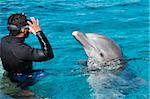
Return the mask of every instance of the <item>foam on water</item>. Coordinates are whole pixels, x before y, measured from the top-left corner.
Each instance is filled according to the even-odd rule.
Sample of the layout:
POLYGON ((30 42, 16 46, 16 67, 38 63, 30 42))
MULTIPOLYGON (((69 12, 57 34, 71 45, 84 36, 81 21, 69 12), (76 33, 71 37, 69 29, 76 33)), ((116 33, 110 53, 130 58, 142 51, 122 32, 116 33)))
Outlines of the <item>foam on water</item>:
POLYGON ((146 81, 140 78, 136 77, 129 78, 131 75, 128 77, 123 78, 123 77, 110 73, 112 72, 108 72, 104 71, 106 72, 98 72, 94 74, 89 74, 89 76, 87 80, 91 86, 91 89, 92 87, 94 93, 92 94, 94 95, 96 99, 124 99, 129 93, 133 92, 133 93, 137 91, 139 87, 139 86, 144 85, 144 86, 146 85, 146 81))

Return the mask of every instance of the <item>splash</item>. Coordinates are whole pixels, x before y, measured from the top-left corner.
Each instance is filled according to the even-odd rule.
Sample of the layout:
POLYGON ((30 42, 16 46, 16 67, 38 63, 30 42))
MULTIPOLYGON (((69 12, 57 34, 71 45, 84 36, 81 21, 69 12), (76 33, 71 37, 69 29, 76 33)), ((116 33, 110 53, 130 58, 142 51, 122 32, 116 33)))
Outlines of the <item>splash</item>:
MULTIPOLYGON (((128 76, 124 75, 124 77, 116 75, 113 74, 109 72, 104 71, 102 72, 98 72, 90 74, 89 75, 88 79, 87 80, 87 81, 91 87, 93 91, 93 96, 97 99, 123 99, 127 96, 132 93, 136 93, 136 92, 139 88, 140 86, 145 85, 146 81, 138 77, 133 76, 133 77, 129 79, 128 76)), ((125 74, 127 73, 125 72, 124 72, 125 74)))
POLYGON ((4 70, 2 66, 2 62, 0 58, 0 77, 1 79, 3 72, 4 74, 4 70))
POLYGON ((122 66, 126 63, 121 59, 117 59, 105 60, 102 62, 99 61, 94 58, 89 58, 87 64, 89 68, 93 70, 94 69, 104 70, 108 70, 111 71, 116 70, 122 67, 124 67, 122 66))
POLYGON ((93 91, 93 96, 97 99, 123 99, 127 96, 132 93, 135 93, 140 87, 144 85, 144 86, 147 85, 145 80, 136 76, 133 72, 125 68, 125 63, 128 61, 142 59, 140 58, 125 59, 126 61, 118 59, 107 60, 103 62, 100 62, 93 58, 89 58, 88 61, 88 72, 87 72, 89 77, 88 77, 87 81, 91 87, 91 88, 93 91), (123 65, 125 69, 120 71, 117 70, 122 67, 123 65), (117 72, 115 72, 113 71, 119 71, 117 72))

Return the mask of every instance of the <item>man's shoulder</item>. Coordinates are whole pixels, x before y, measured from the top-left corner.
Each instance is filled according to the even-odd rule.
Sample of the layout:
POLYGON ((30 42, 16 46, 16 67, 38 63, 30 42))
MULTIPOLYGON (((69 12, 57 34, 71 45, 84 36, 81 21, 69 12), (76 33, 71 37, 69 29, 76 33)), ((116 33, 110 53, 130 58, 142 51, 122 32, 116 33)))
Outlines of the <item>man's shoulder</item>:
POLYGON ((7 35, 3 37, 2 36, 1 41, 8 39, 10 37, 7 35))
POLYGON ((2 37, 0 41, 0 45, 5 45, 9 40, 9 36, 5 36, 3 37, 2 37))
POLYGON ((17 49, 22 50, 30 49, 32 47, 25 43, 16 43, 14 44, 13 45, 13 49, 17 49))

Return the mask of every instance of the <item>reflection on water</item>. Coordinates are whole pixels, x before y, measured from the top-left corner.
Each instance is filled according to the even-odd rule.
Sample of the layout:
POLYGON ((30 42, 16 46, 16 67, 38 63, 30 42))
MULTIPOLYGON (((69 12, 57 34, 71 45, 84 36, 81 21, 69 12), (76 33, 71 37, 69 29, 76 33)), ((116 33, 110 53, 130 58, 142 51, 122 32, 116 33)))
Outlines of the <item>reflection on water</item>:
POLYGON ((16 83, 12 83, 8 77, 4 74, 0 81, 0 86, 1 92, 6 94, 7 95, 13 96, 20 92, 21 90, 20 86, 19 88, 16 83))
POLYGON ((3 99, 4 96, 6 98, 14 95, 21 91, 21 89, 19 87, 18 88, 16 84, 11 82, 9 78, 4 74, 4 69, 3 68, 1 63, 0 68, 0 98, 3 99))
MULTIPOLYGON (((135 92, 139 90, 142 85, 142 87, 146 86, 147 88, 147 81, 139 77, 137 77, 133 71, 132 69, 126 68, 122 71, 118 72, 117 74, 113 74, 111 71, 101 70, 92 70, 86 67, 82 67, 84 68, 77 68, 75 69, 73 68, 61 70, 63 69, 50 69, 44 70, 48 72, 51 77, 58 77, 59 79, 63 77, 67 78, 68 77, 72 79, 76 79, 76 77, 80 77, 79 78, 84 76, 86 77, 85 81, 88 83, 90 88, 93 93, 91 94, 93 98, 98 99, 123 99, 130 94, 135 92)), ((8 77, 7 77, 1 73, 0 88, 1 97, 5 97, 16 96, 22 89, 19 87, 17 87, 17 84, 11 82, 8 77), (8 95, 10 96, 7 96, 8 95)), ((43 91, 47 88, 46 87, 49 89, 46 90, 50 90, 46 82, 44 82, 44 84, 40 85, 41 88, 41 86, 45 89, 39 88, 38 84, 36 85, 35 83, 34 88, 32 85, 30 89, 33 90, 39 94, 40 95, 32 98, 39 99, 43 97, 43 98, 46 97, 42 95, 47 92, 43 91), (44 92, 43 94, 40 94, 40 93, 44 92), (40 89, 42 90, 37 90, 40 89), (35 91, 36 90, 38 91, 35 91)), ((141 97, 149 97, 146 95, 141 95, 141 97)), ((75 82, 70 82, 68 83, 72 85, 75 82)), ((1 70, 2 71, 3 71, 2 67, 1 70)), ((60 83, 62 83, 61 81, 60 83)), ((58 87, 57 85, 56 87, 58 87)), ((53 98, 55 98, 54 96, 53 98)))
MULTIPOLYGON (((126 71, 122 71, 121 76, 120 74, 118 75, 113 74, 110 72, 105 72, 107 71, 102 72, 98 72, 90 74, 87 80, 89 83, 94 92, 93 95, 94 95, 96 99, 124 99, 127 95, 135 92, 139 90, 140 86, 147 86, 147 85, 146 81, 141 78, 137 77, 133 74, 129 73, 131 71, 124 70, 126 71)), ((141 95, 141 97, 145 97, 145 95, 141 95)), ((147 95, 146 97, 148 97, 147 95)))
POLYGON ((5 72, 2 76, 1 74, 0 83, 0 99, 8 99, 6 98, 11 99, 21 99, 19 98, 23 99, 21 98, 25 99, 23 98, 34 99, 40 99, 40 97, 36 95, 34 95, 34 93, 27 88, 29 87, 27 87, 23 89, 19 86, 18 87, 18 83, 12 82, 7 76, 5 72))

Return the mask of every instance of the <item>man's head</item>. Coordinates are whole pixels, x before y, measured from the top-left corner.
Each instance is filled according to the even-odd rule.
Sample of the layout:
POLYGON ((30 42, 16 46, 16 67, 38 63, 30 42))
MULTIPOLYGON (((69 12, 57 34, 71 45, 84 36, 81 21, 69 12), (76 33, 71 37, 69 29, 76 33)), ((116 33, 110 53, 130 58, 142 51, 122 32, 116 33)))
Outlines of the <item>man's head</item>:
POLYGON ((16 36, 21 34, 24 36, 22 37, 27 37, 29 33, 29 28, 26 26, 28 26, 27 19, 26 15, 21 13, 16 13, 18 14, 12 14, 8 19, 8 30, 10 31, 10 35, 12 36, 16 36))

